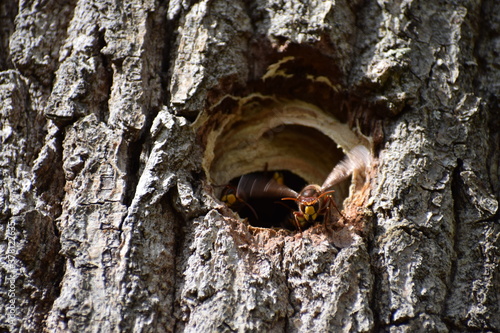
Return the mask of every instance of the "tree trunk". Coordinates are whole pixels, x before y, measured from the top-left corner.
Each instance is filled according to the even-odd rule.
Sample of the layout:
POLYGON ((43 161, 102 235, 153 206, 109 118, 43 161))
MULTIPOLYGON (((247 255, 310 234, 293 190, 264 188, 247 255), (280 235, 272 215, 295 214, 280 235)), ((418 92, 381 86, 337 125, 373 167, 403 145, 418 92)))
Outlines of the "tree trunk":
POLYGON ((227 332, 500 332, 500 283, 499 162, 500 2, 492 0, 462 2, 429 0, 398 2, 350 1, 250 1, 216 0, 156 2, 152 1, 37 1, 2 2, 0 41, 0 222, 2 239, 0 254, 0 330, 28 332, 227 332), (221 186, 246 173, 283 170, 311 182, 321 183, 335 164, 357 143, 370 148, 374 158, 365 169, 337 187, 337 202, 344 210, 329 226, 328 219, 303 231, 252 226, 252 216, 244 220, 220 201, 221 186))

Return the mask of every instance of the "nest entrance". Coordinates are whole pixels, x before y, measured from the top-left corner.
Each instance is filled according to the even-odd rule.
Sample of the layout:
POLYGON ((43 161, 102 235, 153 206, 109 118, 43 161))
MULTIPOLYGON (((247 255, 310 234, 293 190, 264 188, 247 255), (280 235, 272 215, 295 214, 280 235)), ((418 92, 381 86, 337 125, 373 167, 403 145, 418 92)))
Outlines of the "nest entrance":
MULTIPOLYGON (((322 184, 335 165, 345 156, 343 150, 348 151, 361 142, 357 134, 330 114, 311 104, 294 100, 285 100, 259 94, 255 94, 243 98, 227 97, 228 101, 218 104, 221 109, 209 116, 198 120, 198 130, 206 146, 203 164, 209 183, 220 185, 227 185, 237 188, 239 178, 243 175, 254 173, 267 173, 279 170, 283 172, 285 184, 298 192, 307 184, 322 184)), ((277 203, 280 197, 275 200, 251 198, 244 205, 240 205, 238 211, 241 217, 248 218, 251 225, 261 227, 287 227, 287 219, 296 207, 295 202, 277 203)), ((346 181, 335 186, 335 198, 339 208, 348 195, 350 182, 346 181)))
MULTIPOLYGON (((229 185, 236 188, 241 176, 256 173, 264 174, 278 170, 284 172, 284 184, 299 192, 305 184, 322 184, 335 165, 343 158, 345 153, 361 143, 366 145, 367 140, 352 129, 352 125, 364 124, 362 117, 365 109, 346 91, 343 73, 335 64, 332 58, 315 49, 298 45, 289 45, 284 53, 266 52, 264 48, 257 48, 259 62, 253 65, 250 77, 245 78, 248 84, 239 86, 233 77, 230 83, 221 80, 221 86, 209 93, 210 107, 203 111, 195 122, 194 127, 205 150, 202 165, 209 183, 216 185, 229 185), (225 94, 227 86, 235 95, 225 94)), ((272 210, 280 210, 270 202, 254 202, 256 214, 246 213, 244 208, 239 212, 241 217, 247 217, 253 226, 279 226, 281 218, 274 218, 272 210), (252 214, 259 217, 252 219, 252 214)), ((348 180, 335 186, 335 199, 340 209, 352 183, 348 180)), ((296 211, 296 203, 291 200, 292 209, 296 211)), ((221 198, 219 190, 214 193, 221 198)), ((252 197, 249 201, 258 201, 252 197)))

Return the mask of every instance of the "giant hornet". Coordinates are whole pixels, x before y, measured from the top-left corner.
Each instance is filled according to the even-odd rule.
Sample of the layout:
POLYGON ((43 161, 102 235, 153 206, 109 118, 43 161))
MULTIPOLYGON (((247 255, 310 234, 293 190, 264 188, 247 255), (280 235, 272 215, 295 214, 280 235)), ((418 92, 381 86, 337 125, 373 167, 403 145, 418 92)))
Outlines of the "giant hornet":
MULTIPOLYGON (((273 202, 269 202, 269 200, 259 200, 259 198, 249 198, 245 197, 243 198, 237 195, 237 187, 238 181, 233 179, 229 184, 225 185, 220 195, 220 200, 234 211, 239 213, 243 217, 248 217, 252 225, 257 226, 266 226, 266 221, 259 218, 256 210, 253 205, 257 205, 260 210, 266 210, 270 208, 274 211, 277 206, 273 206, 273 202)), ((275 183, 284 184, 284 174, 278 171, 268 172, 266 163, 263 173, 258 172, 248 175, 252 177, 260 177, 268 181, 272 179, 275 183)))
POLYGON ((370 151, 364 146, 360 145, 353 148, 342 161, 337 164, 330 173, 322 185, 312 184, 306 186, 298 193, 282 183, 278 183, 274 177, 270 179, 256 176, 251 174, 242 176, 237 186, 236 197, 246 200, 249 198, 281 198, 281 200, 292 200, 297 202, 298 210, 293 212, 294 219, 292 221, 297 229, 301 230, 305 227, 315 222, 320 216, 324 216, 329 213, 330 209, 333 207, 341 214, 331 195, 335 191, 330 188, 349 177, 355 170, 363 168, 370 163, 371 158, 370 151))

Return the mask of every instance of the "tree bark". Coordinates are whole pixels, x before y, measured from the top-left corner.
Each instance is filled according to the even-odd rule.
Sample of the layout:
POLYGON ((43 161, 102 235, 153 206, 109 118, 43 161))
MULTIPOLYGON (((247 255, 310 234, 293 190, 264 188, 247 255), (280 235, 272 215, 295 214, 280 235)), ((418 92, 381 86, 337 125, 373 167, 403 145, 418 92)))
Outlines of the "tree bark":
POLYGON ((0 147, 0 298, 0 331, 39 332, 227 332, 500 332, 500 281, 499 160, 500 4, 494 0, 456 2, 292 1, 232 0, 170 1, 33 1, 0 3, 0 147), (220 186, 237 176, 258 170, 269 162, 270 170, 287 169, 312 182, 324 175, 323 166, 339 158, 336 145, 347 151, 356 140, 372 148, 373 160, 365 177, 355 177, 345 186, 344 225, 331 230, 319 224, 301 232, 253 227, 219 201, 220 186), (248 130, 248 139, 258 131, 264 139, 233 141, 248 130), (319 172, 291 162, 303 158, 319 172), (280 150, 286 145, 298 148, 299 156, 280 150), (321 136, 297 130, 305 127, 323 132, 321 136), (324 142, 336 143, 331 150, 324 142))

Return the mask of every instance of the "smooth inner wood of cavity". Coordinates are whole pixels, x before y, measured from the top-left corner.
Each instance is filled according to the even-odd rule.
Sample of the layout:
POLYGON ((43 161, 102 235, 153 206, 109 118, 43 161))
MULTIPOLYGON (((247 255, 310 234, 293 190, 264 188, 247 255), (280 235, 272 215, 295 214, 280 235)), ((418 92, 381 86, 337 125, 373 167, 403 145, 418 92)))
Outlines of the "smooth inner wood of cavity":
MULTIPOLYGON (((281 100, 274 97, 255 94, 239 99, 239 106, 234 110, 217 119, 217 123, 207 135, 203 166, 212 184, 226 184, 233 178, 256 171, 263 171, 266 165, 269 170, 288 170, 305 179, 307 182, 321 184, 335 165, 342 157, 342 153, 337 147, 347 151, 360 143, 358 136, 345 124, 313 105, 300 101, 281 100)), ((200 118, 195 127, 207 125, 211 118, 200 118)))

